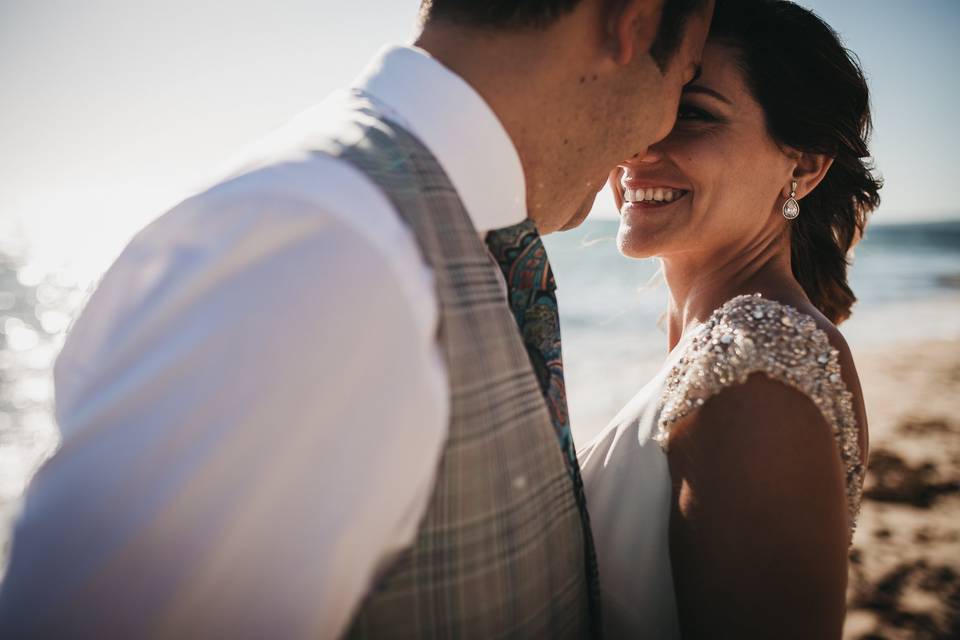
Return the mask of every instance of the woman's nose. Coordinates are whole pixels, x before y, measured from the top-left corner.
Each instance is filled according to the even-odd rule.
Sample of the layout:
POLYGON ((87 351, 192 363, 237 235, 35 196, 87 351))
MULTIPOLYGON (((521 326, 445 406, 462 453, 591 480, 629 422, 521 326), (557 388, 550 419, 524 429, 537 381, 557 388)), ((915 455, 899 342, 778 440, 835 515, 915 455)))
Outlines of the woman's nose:
POLYGON ((658 145, 652 145, 643 153, 639 153, 623 163, 623 166, 635 166, 641 164, 654 164, 661 161, 663 157, 663 155, 658 145))

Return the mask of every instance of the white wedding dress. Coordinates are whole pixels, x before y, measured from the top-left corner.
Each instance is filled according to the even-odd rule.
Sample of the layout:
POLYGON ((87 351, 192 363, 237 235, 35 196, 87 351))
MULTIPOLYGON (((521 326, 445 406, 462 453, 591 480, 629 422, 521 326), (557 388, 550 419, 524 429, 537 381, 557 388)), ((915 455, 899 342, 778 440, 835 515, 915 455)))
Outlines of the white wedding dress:
POLYGON ((578 453, 596 547, 602 595, 605 638, 671 639, 680 637, 670 561, 668 533, 672 492, 665 446, 671 424, 702 405, 706 399, 727 387, 744 382, 750 374, 759 372, 800 390, 815 402, 834 431, 840 455, 847 472, 847 495, 852 524, 858 511, 863 478, 857 427, 852 408, 852 397, 841 377, 838 355, 813 319, 791 307, 754 295, 734 298, 715 311, 706 322, 687 334, 673 350, 656 376, 641 390, 598 436, 578 453))

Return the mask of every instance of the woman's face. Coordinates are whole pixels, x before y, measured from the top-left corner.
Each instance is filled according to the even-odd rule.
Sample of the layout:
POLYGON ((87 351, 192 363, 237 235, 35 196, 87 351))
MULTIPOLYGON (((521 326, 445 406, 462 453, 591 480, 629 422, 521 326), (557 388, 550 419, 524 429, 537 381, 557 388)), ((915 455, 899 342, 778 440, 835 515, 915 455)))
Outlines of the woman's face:
POLYGON ((726 250, 734 250, 781 233, 787 221, 780 214, 783 192, 788 192, 794 163, 768 135, 762 110, 748 90, 737 62, 734 48, 709 40, 703 54, 702 75, 683 90, 675 127, 665 139, 650 148, 649 153, 622 163, 610 178, 621 217, 618 240, 621 252, 628 257, 672 256, 694 252, 708 256, 726 250))

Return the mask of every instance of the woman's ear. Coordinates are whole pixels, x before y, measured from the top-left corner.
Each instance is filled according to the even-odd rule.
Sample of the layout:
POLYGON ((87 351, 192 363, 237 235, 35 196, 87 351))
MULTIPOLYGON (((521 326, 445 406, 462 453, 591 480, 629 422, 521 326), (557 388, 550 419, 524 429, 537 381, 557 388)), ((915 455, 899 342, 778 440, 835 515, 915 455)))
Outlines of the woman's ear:
MULTIPOLYGON (((793 172, 793 179, 797 182, 795 198, 799 200, 805 197, 815 189, 825 177, 833 162, 833 158, 823 154, 797 152, 796 159, 796 165, 793 172)), ((788 184, 783 197, 790 197, 790 188, 788 184)))
POLYGON ((663 2, 655 0, 624 0, 620 2, 606 2, 610 6, 607 29, 615 61, 621 65, 627 65, 639 55, 647 53, 653 45, 658 34, 663 2))

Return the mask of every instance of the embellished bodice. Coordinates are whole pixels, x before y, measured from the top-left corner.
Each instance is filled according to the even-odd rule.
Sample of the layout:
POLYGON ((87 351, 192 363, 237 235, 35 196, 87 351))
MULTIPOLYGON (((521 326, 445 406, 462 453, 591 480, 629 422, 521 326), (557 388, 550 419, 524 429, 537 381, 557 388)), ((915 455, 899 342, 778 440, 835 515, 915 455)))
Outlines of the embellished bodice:
POLYGON ((800 391, 814 402, 832 429, 846 474, 846 486, 851 525, 855 522, 864 474, 852 397, 842 378, 838 353, 813 318, 791 307, 755 295, 735 297, 714 312, 707 321, 684 335, 656 374, 599 434, 578 451, 596 547, 603 606, 604 638, 638 638, 681 640, 670 553, 670 522, 674 507, 674 488, 666 453, 671 428, 723 389, 743 383, 752 373, 760 373, 800 391))
POLYGON ((825 332, 818 328, 814 319, 790 306, 754 294, 733 298, 716 310, 691 339, 682 356, 668 372, 661 398, 660 412, 654 437, 666 450, 672 425, 726 387, 744 383, 751 374, 760 373, 800 391, 814 402, 833 431, 845 472, 847 498, 851 527, 855 526, 860 504, 864 473, 852 395, 843 380, 837 350, 832 347, 825 332))

